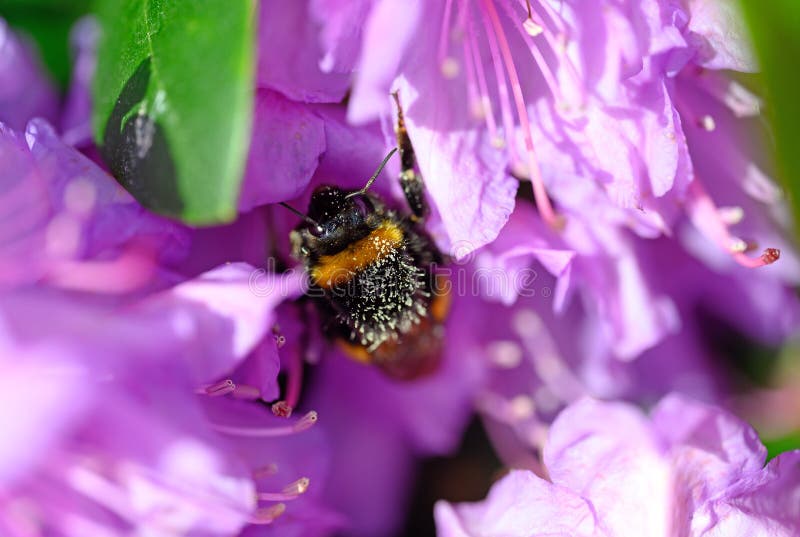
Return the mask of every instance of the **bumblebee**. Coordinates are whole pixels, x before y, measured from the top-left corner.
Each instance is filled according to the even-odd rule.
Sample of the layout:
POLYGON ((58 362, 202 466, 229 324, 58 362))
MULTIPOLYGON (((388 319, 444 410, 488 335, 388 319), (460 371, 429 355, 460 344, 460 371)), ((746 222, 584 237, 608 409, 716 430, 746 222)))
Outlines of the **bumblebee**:
POLYGON ((363 188, 355 191, 346 191, 336 186, 324 185, 314 190, 302 224, 291 233, 292 255, 303 264, 309 277, 308 299, 314 302, 327 336, 336 342, 351 358, 363 363, 376 365, 392 377, 410 379, 432 372, 439 361, 443 337, 443 324, 449 308, 449 297, 442 292, 444 276, 436 271, 445 259, 422 227, 428 208, 424 197, 422 180, 415 171, 415 157, 405 125, 402 108, 395 92, 394 96, 398 111, 396 130, 398 147, 392 150, 363 188), (399 151, 401 162, 400 183, 410 209, 408 215, 391 209, 381 198, 367 191, 395 151, 399 151))

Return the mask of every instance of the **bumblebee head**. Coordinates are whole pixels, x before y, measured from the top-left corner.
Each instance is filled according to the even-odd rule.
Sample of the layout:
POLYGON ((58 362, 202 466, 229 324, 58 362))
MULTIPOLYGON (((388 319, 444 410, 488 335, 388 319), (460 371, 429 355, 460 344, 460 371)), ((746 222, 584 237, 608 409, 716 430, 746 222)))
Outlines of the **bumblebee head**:
POLYGON ((376 225, 376 206, 381 204, 369 194, 363 194, 359 191, 349 192, 334 186, 324 185, 316 188, 311 196, 307 215, 302 215, 305 221, 298 230, 301 234, 306 251, 326 255, 338 252, 350 243, 368 235, 376 225))
POLYGON ((364 225, 367 218, 375 209, 369 196, 356 193, 349 193, 337 187, 328 185, 323 185, 316 188, 312 195, 308 210, 308 217, 319 224, 319 229, 311 231, 316 235, 325 235, 330 234, 341 228, 345 228, 351 230, 356 229, 364 225))

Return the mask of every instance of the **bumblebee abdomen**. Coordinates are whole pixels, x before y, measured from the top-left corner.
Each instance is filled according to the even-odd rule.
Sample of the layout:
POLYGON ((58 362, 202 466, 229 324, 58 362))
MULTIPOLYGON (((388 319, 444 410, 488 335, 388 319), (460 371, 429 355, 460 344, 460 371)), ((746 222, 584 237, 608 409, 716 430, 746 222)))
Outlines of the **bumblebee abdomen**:
POLYGON ((426 272, 414 264, 413 259, 404 248, 396 248, 391 252, 379 258, 356 273, 348 280, 330 290, 330 298, 335 307, 345 337, 351 341, 372 349, 389 340, 395 340, 407 333, 426 316, 430 296, 425 281, 426 272))

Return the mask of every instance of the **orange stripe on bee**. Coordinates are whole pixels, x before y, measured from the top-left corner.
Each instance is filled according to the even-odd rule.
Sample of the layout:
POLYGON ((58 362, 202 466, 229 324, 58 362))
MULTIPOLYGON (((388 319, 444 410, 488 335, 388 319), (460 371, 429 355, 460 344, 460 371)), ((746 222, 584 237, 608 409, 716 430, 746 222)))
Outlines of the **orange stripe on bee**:
POLYGON ((330 288, 347 282, 357 273, 369 265, 391 254, 394 250, 402 245, 405 236, 401 228, 387 220, 367 236, 349 245, 343 250, 335 254, 321 257, 317 263, 311 270, 310 276, 314 284, 324 288, 330 288))
POLYGON ((367 348, 357 343, 350 342, 342 339, 338 339, 337 342, 339 346, 347 356, 358 362, 365 364, 370 364, 373 358, 367 348))
POLYGON ((442 324, 445 321, 449 313, 452 300, 451 290, 448 284, 449 279, 446 275, 440 274, 436 274, 436 287, 434 290, 434 296, 430 305, 430 311, 434 320, 442 324))

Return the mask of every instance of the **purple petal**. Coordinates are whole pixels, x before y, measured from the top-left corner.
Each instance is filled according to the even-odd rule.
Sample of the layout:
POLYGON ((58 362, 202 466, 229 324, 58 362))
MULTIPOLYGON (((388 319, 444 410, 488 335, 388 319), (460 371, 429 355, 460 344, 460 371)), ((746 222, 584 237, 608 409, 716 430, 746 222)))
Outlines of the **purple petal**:
POLYGON ((672 517, 672 473, 657 437, 651 430, 646 417, 634 407, 620 403, 605 403, 590 399, 583 399, 564 410, 552 425, 544 453, 544 461, 553 483, 569 488, 592 502, 611 535, 667 535, 672 517))
POLYGON ((46 226, 52 215, 47 182, 38 169, 23 140, 0 122, 0 281, 3 285, 16 284, 26 281, 35 281, 45 273, 47 252, 46 245, 47 241, 46 226))
POLYGON ((438 536, 443 537, 482 537, 486 536, 525 537, 544 535, 601 536, 600 526, 590 502, 574 492, 555 484, 550 483, 527 471, 514 470, 493 486, 486 500, 476 503, 452 504, 442 501, 436 504, 434 513, 438 536))
MULTIPOLYGON (((54 531, 71 527, 69 520, 90 517, 97 529, 115 533, 169 528, 172 533, 203 532, 212 535, 228 535, 239 530, 247 520, 254 504, 251 480, 238 460, 229 458, 199 410, 194 390, 178 351, 193 348, 185 336, 177 345, 164 323, 150 323, 135 311, 110 307, 87 296, 52 292, 39 288, 4 293, 2 320, 19 346, 10 353, 23 362, 4 369, 10 381, 19 382, 19 387, 3 385, 2 395, 14 398, 3 406, 16 411, 3 416, 3 430, 19 433, 29 460, 11 455, 21 464, 36 464, 36 470, 17 477, 12 495, 28 497, 43 518, 54 524, 54 531), (22 405, 35 412, 54 404, 47 419, 19 412, 22 405), (57 494, 68 489, 73 493, 57 494)), ((12 509, 4 499, 0 500, 0 510, 12 509)))
MULTIPOLYGON (((237 458, 231 457, 219 437, 210 431, 207 420, 190 392, 180 390, 170 384, 159 384, 159 376, 146 377, 150 386, 116 390, 98 402, 96 413, 81 436, 82 441, 113 457, 119 486, 125 497, 124 510, 128 512, 133 525, 166 528, 177 534, 205 533, 222 536, 238 532, 247 522, 255 506, 253 483, 246 469, 237 458), (156 409, 169 409, 165 413, 156 409)), ((102 505, 104 493, 108 494, 108 489, 87 481, 83 494, 102 505)))
POLYGON ((317 34, 318 30, 308 12, 308 2, 303 0, 286 3, 280 0, 265 0, 260 2, 258 54, 258 87, 277 90, 290 99, 301 102, 341 102, 350 84, 350 73, 326 73, 318 66, 324 55, 320 48, 317 34))
POLYGON ((715 497, 743 475, 760 471, 764 464, 767 454, 756 433, 748 424, 719 408, 696 402, 676 394, 664 398, 652 411, 651 418, 654 428, 672 447, 677 469, 688 481, 686 485, 693 501, 697 506, 704 500, 715 497))
POLYGON ((689 5, 691 16, 688 27, 689 33, 688 38, 698 50, 697 63, 712 69, 730 69, 747 72, 755 72, 758 68, 751 48, 749 35, 739 8, 736 4, 725 0, 690 0, 689 5))
MULTIPOLYGON (((25 215, 15 238, 19 241, 30 241, 38 246, 22 254, 23 263, 40 257, 42 277, 53 284, 69 288, 121 294, 159 285, 158 264, 171 265, 183 259, 188 254, 189 240, 188 231, 184 226, 148 212, 106 173, 78 151, 62 142, 48 123, 40 119, 33 119, 28 125, 25 136, 30 156, 19 157, 19 142, 8 143, 6 155, 27 159, 33 156, 34 168, 30 171, 30 164, 9 170, 3 180, 20 186, 3 198, 4 211, 11 219, 17 210, 25 215)), ((4 131, 0 134, 9 140, 9 133, 4 131)), ((28 277, 36 279, 36 270, 28 277)))
POLYGON ((50 81, 45 74, 39 59, 32 46, 20 38, 11 30, 6 21, 0 18, 0 120, 15 129, 22 130, 31 118, 41 117, 53 122, 57 113, 58 97, 50 81))
POLYGON ((86 408, 91 393, 85 387, 91 378, 89 369, 72 353, 58 346, 40 344, 33 347, 10 341, 10 335, 3 333, 0 337, 0 350, 3 373, 0 377, 0 429, 5 437, 14 440, 0 443, 0 483, 4 487, 10 487, 14 479, 23 475, 30 470, 30 466, 40 459, 49 447, 67 433, 86 408))
POLYGON ((660 105, 656 115, 648 115, 645 124, 645 157, 648 163, 648 174, 651 193, 657 197, 662 197, 676 187, 681 194, 692 178, 692 168, 686 140, 680 121, 680 117, 670 96, 666 84, 661 83, 656 86, 650 106, 660 105))
MULTIPOLYGON (((538 276, 532 265, 535 259, 551 274, 558 279, 552 308, 557 312, 563 311, 570 288, 573 261, 577 253, 564 246, 550 244, 548 240, 551 233, 528 204, 518 204, 509 221, 494 241, 478 252, 476 259, 477 271, 492 276, 498 276, 499 280, 493 284, 490 280, 491 289, 500 291, 499 298, 506 305, 512 305, 520 294, 530 296, 531 288, 538 276)), ((490 300, 498 297, 487 295, 490 300)))
POLYGON ((246 173, 240 196, 239 211, 248 211, 260 205, 288 200, 296 197, 306 189, 326 147, 323 121, 305 106, 289 100, 274 91, 260 90, 256 94, 255 116, 246 173))
MULTIPOLYGON (((193 373, 194 380, 199 384, 213 382, 226 373, 231 373, 244 358, 252 351, 271 329, 275 321, 275 310, 280 303, 302 294, 303 275, 297 272, 289 272, 282 276, 241 263, 221 266, 145 301, 139 309, 145 314, 162 318, 163 338, 182 342, 181 354, 186 357, 193 373)), ((268 381, 275 382, 278 372, 273 370, 274 377, 268 381)))
MULTIPOLYGON (((227 437, 229 449, 234 450, 246 463, 252 472, 258 492, 277 493, 291 483, 302 477, 310 479, 307 490, 290 502, 286 502, 286 512, 269 526, 257 525, 246 529, 242 536, 262 537, 267 536, 285 537, 326 536, 345 526, 345 517, 333 507, 328 497, 331 485, 331 474, 337 471, 331 456, 331 440, 326 428, 331 422, 324 411, 314 427, 298 433, 277 438, 271 437, 260 438, 231 435, 227 437)), ((255 430, 267 430, 287 427, 287 420, 272 415, 268 408, 237 400, 220 397, 206 399, 204 406, 211 422, 218 425, 255 430)), ((351 467, 342 467, 338 471, 345 472, 351 467)), ((352 473, 348 475, 351 485, 354 478, 352 473)), ((273 504, 262 502, 261 506, 268 507, 273 504)))
POLYGON ((379 2, 372 10, 365 26, 361 57, 357 68, 357 72, 348 109, 348 118, 352 123, 361 124, 377 119, 390 110, 388 98, 408 45, 417 36, 421 35, 418 21, 431 20, 423 15, 422 3, 417 0, 403 2, 379 2))
MULTIPOLYGON (((414 456, 391 404, 379 409, 369 409, 373 404, 367 397, 361 398, 344 396, 342 382, 336 382, 329 390, 326 386, 323 394, 317 393, 312 404, 321 412, 321 426, 326 431, 331 443, 332 464, 328 478, 328 502, 348 518, 348 535, 359 536, 388 535, 396 533, 403 521, 405 502, 413 484, 414 456)), ((373 379, 356 374, 349 377, 352 386, 358 385, 360 390, 364 388, 363 382, 374 382, 373 379)))
POLYGON ((100 29, 95 19, 91 17, 86 17, 77 21, 72 30, 70 36, 74 59, 71 83, 66 98, 64 108, 62 112, 60 124, 64 142, 75 147, 86 147, 93 143, 91 116, 92 101, 91 96, 91 86, 95 70, 96 60, 96 47, 100 29))
POLYGON ((696 513, 692 521, 692 528, 696 531, 702 531, 703 537, 721 537, 731 535, 768 535, 778 537, 791 537, 800 534, 800 506, 796 500, 800 491, 800 451, 796 450, 778 455, 759 474, 747 476, 721 496, 710 502, 696 513))
POLYGON ((489 144, 488 134, 479 129, 463 130, 451 129, 449 117, 457 112, 444 110, 447 102, 436 102, 430 99, 417 102, 417 91, 424 90, 409 88, 401 93, 408 111, 406 119, 409 135, 415 147, 424 148, 416 152, 419 167, 429 195, 442 220, 442 230, 435 234, 441 249, 460 259, 476 249, 494 240, 510 216, 514 208, 518 182, 506 172, 507 156, 489 144), (434 118, 431 124, 426 122, 434 118))
POLYGON ((109 175, 90 160, 60 140, 51 126, 42 120, 32 120, 24 134, 41 174, 47 178, 51 198, 55 211, 79 213, 74 216, 86 220, 81 256, 94 257, 105 251, 113 251, 129 241, 147 242, 161 250, 160 259, 166 263, 173 263, 184 258, 189 245, 188 233, 184 227, 167 219, 156 216, 143 208, 109 175))
POLYGON ((320 27, 319 36, 323 56, 319 63, 321 69, 325 72, 352 73, 355 69, 361 52, 363 28, 365 24, 369 13, 376 0, 311 0, 309 7, 310 14, 320 27))

